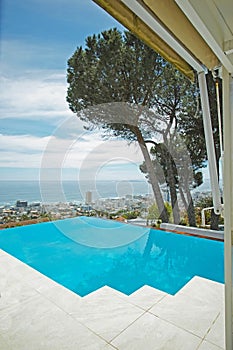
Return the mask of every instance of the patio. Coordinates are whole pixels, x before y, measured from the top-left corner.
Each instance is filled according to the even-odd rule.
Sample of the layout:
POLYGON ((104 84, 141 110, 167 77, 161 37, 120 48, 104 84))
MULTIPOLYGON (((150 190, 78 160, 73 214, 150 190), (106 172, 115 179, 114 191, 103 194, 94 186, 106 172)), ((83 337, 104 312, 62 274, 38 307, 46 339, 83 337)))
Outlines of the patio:
POLYGON ((148 286, 143 287, 129 296, 123 294, 106 286, 82 298, 21 262, 0 249, 0 348, 6 350, 10 349, 19 350, 40 350, 44 349, 55 350, 71 349, 106 350, 114 349, 125 350, 159 349, 172 350, 216 350, 224 349, 224 285, 198 277, 195 277, 174 296, 165 293, 148 286))

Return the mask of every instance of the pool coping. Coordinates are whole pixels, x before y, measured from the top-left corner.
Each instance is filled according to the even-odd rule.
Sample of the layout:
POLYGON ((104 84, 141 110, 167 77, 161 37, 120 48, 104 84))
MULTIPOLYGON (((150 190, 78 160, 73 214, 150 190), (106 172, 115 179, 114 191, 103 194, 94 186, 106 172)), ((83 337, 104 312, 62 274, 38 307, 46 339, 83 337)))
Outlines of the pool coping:
POLYGON ((159 229, 164 231, 178 233, 176 234, 181 234, 207 239, 219 241, 224 241, 224 231, 219 231, 194 227, 188 227, 180 225, 170 224, 166 223, 162 223, 160 228, 159 229))
MULTIPOLYGON (((134 224, 133 222, 129 222, 121 221, 122 224, 137 226, 150 229, 152 230, 156 230, 175 233, 184 235, 213 240, 224 242, 224 232, 222 231, 217 231, 195 227, 190 227, 179 225, 172 224, 168 223, 163 223, 158 227, 153 227, 148 225, 134 224), (192 232, 188 232, 188 230, 190 231, 192 232)), ((0 226, 0 230, 2 230, 24 226, 28 226, 29 225, 33 223, 29 224, 24 224, 16 225, 8 227, 1 227, 1 224, 0 226)), ((61 221, 66 220, 66 219, 63 219, 59 220, 51 221, 46 220, 34 223, 32 224, 39 224, 51 222, 61 221)), ((116 221, 111 219, 95 217, 102 220, 111 221, 116 221)), ((75 219, 76 217, 72 217, 67 219, 75 219)), ((78 219, 81 216, 77 216, 78 219)))

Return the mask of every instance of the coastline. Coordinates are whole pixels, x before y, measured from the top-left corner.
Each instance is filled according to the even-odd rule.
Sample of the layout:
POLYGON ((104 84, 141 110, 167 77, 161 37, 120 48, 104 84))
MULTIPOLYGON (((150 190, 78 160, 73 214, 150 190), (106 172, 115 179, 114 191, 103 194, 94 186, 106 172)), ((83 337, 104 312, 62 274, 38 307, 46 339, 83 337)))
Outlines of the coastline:
POLYGON ((30 180, 0 180, 0 206, 9 205, 15 205, 17 200, 25 200, 31 203, 35 202, 46 203, 61 203, 59 202, 67 203, 71 202, 78 203, 85 203, 85 197, 87 190, 92 192, 93 201, 100 198, 114 198, 129 194, 130 195, 137 195, 151 193, 151 186, 146 181, 140 180, 125 180, 121 181, 113 180, 104 181, 102 180, 94 182, 89 180, 81 182, 70 180, 65 180, 61 182, 57 181, 49 181, 42 184, 38 181, 30 180))

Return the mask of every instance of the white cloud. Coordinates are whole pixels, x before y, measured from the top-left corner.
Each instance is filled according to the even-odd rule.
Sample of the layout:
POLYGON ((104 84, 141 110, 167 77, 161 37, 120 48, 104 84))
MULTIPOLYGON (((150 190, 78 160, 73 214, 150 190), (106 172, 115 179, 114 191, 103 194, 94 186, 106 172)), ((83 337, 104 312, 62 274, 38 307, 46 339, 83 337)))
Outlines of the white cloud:
POLYGON ((38 137, 30 135, 0 135, 0 144, 1 154, 0 167, 19 168, 40 168, 41 158, 44 150, 49 140, 49 137, 38 137))
POLYGON ((60 138, 56 136, 38 137, 30 135, 1 135, 0 142, 1 154, 0 167, 38 168, 42 167, 45 171, 49 168, 67 169, 72 168, 79 169, 85 175, 87 171, 89 175, 102 171, 105 169, 120 165, 134 164, 138 166, 142 161, 142 157, 139 148, 133 144, 129 146, 125 141, 103 141, 98 133, 83 133, 80 137, 66 138, 60 138))
POLYGON ((134 163, 138 163, 142 162, 142 157, 139 149, 133 145, 129 146, 125 141, 113 141, 91 140, 91 136, 90 141, 85 149, 82 143, 76 143, 66 155, 64 165, 68 164, 71 166, 81 162, 81 167, 85 169, 95 169, 103 167, 111 166, 113 164, 126 164, 130 162, 134 163))
MULTIPOLYGON (((22 3, 21 12, 18 17, 22 19, 23 9, 31 10, 32 15, 42 16, 42 26, 37 28, 37 21, 32 29, 23 31, 33 18, 28 16, 17 34, 10 31, 17 26, 17 18, 15 27, 10 21, 12 17, 6 11, 5 31, 5 36, 1 41, 1 65, 0 82, 1 86, 0 95, 1 102, 0 113, 1 131, 0 145, 1 151, 0 166, 5 167, 26 169, 39 167, 45 153, 50 157, 50 165, 60 165, 65 168, 81 166, 84 158, 96 148, 96 161, 102 157, 97 152, 98 146, 102 141, 99 135, 93 133, 89 134, 83 133, 83 124, 69 109, 66 99, 67 86, 66 81, 66 61, 73 53, 77 45, 83 44, 86 36, 95 32, 99 32, 114 22, 110 16, 108 21, 104 11, 91 1, 69 0, 69 4, 64 0, 59 0, 60 5, 56 0, 28 0, 22 3), (102 21, 95 21, 97 11, 102 21), (47 25, 51 25, 51 31, 47 31, 47 25), (52 137, 44 136, 52 133, 52 137), (53 146, 46 150, 47 145, 53 146), (35 5, 30 7, 32 1, 35 5)), ((102 154, 108 158, 107 153, 114 149, 110 147, 102 154)), ((11 4, 8 5, 5 10, 10 12, 11 4)))
POLYGON ((55 119, 57 122, 65 117, 71 116, 72 114, 68 107, 66 100, 66 88, 65 75, 51 71, 49 72, 37 72, 37 77, 34 72, 25 77, 1 77, 1 85, 2 87, 0 95, 1 99, 1 118, 45 119, 50 118, 55 119))
MULTIPOLYGON (((68 106, 65 100, 66 88, 65 75, 59 71, 32 71, 22 76, 10 77, 2 76, 4 88, 1 93, 2 97, 2 117, 9 118, 27 119, 29 123, 36 119, 54 125, 54 130, 51 136, 41 137, 34 135, 2 135, 0 140, 1 144, 1 155, 0 166, 11 168, 41 168, 45 175, 50 174, 48 168, 61 169, 78 169, 81 177, 84 179, 96 177, 109 176, 125 178, 131 177, 132 166, 137 170, 139 164, 143 161, 139 147, 134 144, 129 146, 126 141, 114 140, 103 141, 99 132, 88 132, 83 129, 83 124, 74 114, 69 111, 68 106)), ((134 172, 135 178, 142 177, 134 172)))
POLYGON ((0 79, 1 89, 0 93, 1 103, 0 118, 37 119, 44 119, 57 124, 61 120, 72 115, 72 113, 69 109, 66 99, 67 84, 66 83, 66 60, 63 49, 58 44, 51 46, 47 44, 30 42, 19 40, 2 40, 1 45, 1 75, 0 79))
POLYGON ((98 137, 100 135, 84 135, 85 142, 77 140, 63 140, 63 144, 59 142, 62 140, 55 138, 51 139, 48 147, 44 153, 41 165, 41 180, 52 180, 60 178, 62 170, 69 169, 77 169, 80 181, 84 180, 107 179, 113 178, 121 180, 124 179, 143 179, 144 177, 139 170, 139 165, 143 161, 141 153, 138 147, 132 144, 130 146, 124 141, 104 141, 98 137), (51 167, 53 170, 57 169, 57 171, 51 171, 51 167))
POLYGON ((133 162, 137 163, 142 161, 142 157, 139 149, 133 145, 129 146, 125 141, 104 141, 98 133, 86 133, 77 138, 63 139, 55 137, 50 138, 49 143, 48 143, 43 155, 43 161, 42 166, 46 168, 54 168, 59 165, 67 168, 71 167, 72 168, 95 169, 114 161, 115 164, 124 164, 129 162, 133 162))
POLYGON ((42 152, 44 149, 49 140, 49 137, 42 137, 42 138, 34 136, 28 135, 0 135, 0 146, 2 153, 12 151, 20 153, 29 152, 33 153, 36 152, 42 152))

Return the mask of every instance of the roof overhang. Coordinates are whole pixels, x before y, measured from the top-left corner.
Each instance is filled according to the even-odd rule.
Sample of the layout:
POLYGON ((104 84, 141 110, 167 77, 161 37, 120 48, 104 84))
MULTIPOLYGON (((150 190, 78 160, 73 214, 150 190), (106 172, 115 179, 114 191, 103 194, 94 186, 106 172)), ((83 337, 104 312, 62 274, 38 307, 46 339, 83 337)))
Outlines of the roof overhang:
POLYGON ((193 70, 200 72, 206 69, 214 70, 223 64, 230 73, 233 73, 233 17, 232 4, 231 0, 220 1, 212 0, 205 1, 199 0, 165 0, 161 1, 149 0, 93 0, 109 13, 127 28, 174 65, 187 76, 192 80, 194 75, 193 70), (221 26, 221 30, 217 29, 221 26))

